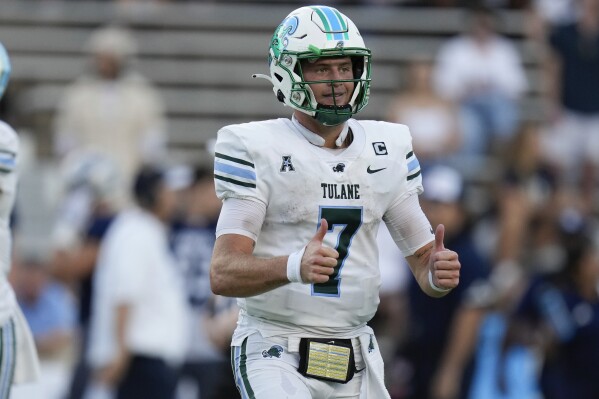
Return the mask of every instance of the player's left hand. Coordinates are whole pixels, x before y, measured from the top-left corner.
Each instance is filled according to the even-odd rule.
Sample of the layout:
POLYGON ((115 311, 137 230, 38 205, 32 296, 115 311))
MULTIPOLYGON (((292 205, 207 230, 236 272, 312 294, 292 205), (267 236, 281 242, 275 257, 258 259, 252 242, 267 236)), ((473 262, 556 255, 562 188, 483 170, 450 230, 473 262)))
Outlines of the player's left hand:
POLYGON ((432 250, 429 263, 429 269, 432 275, 433 282, 438 288, 445 289, 454 289, 459 283, 460 271, 461 265, 458 258, 458 254, 454 251, 444 248, 444 238, 445 228, 443 224, 437 226, 435 233, 435 239, 432 250))

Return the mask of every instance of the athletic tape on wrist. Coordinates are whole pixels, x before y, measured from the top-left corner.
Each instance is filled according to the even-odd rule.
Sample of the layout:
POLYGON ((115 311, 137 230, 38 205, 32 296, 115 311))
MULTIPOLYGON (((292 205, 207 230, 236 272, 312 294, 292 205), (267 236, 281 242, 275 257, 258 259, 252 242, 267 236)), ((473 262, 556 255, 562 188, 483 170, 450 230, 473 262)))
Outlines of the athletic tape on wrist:
POLYGON ((301 261, 305 250, 305 246, 302 249, 289 255, 287 263, 287 277, 290 282, 296 282, 303 283, 301 275, 301 261))
POLYGON ((450 289, 452 288, 441 288, 435 285, 433 281, 433 277, 431 272, 429 269, 428 276, 428 280, 430 285, 433 290, 438 292, 445 293, 452 290, 450 289))

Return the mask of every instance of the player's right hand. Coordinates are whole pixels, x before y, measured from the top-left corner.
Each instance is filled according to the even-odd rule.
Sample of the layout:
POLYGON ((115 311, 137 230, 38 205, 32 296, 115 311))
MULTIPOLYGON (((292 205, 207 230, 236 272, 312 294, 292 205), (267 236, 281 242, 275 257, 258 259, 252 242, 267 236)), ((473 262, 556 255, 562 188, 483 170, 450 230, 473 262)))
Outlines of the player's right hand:
POLYGON ((339 253, 333 248, 323 245, 323 240, 328 230, 328 224, 324 217, 317 232, 307 245, 301 261, 301 274, 302 280, 306 283, 323 283, 328 281, 330 275, 334 273, 334 269, 337 264, 339 253))

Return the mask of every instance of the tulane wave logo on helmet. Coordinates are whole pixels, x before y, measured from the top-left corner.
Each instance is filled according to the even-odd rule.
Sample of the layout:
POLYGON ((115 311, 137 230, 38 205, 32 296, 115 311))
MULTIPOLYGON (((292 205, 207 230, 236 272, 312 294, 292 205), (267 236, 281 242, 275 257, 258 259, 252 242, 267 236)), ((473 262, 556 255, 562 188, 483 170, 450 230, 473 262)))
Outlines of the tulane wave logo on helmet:
POLYGON ((275 31, 272 40, 271 44, 275 57, 278 57, 283 50, 287 47, 289 43, 288 36, 296 32, 299 24, 299 19, 295 16, 287 17, 279 26, 275 31))

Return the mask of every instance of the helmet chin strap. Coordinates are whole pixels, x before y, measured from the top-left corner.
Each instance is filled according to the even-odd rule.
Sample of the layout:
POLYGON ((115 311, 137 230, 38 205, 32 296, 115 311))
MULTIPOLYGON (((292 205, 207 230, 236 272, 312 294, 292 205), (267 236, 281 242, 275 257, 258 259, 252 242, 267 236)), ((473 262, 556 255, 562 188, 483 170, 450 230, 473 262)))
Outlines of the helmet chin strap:
POLYGON ((347 105, 339 106, 318 104, 316 113, 315 113, 314 117, 317 121, 323 125, 328 126, 336 126, 345 122, 351 118, 352 114, 351 109, 352 109, 351 105, 347 105), (325 110, 330 112, 318 112, 321 110, 325 110), (344 112, 341 115, 338 111, 344 112))

